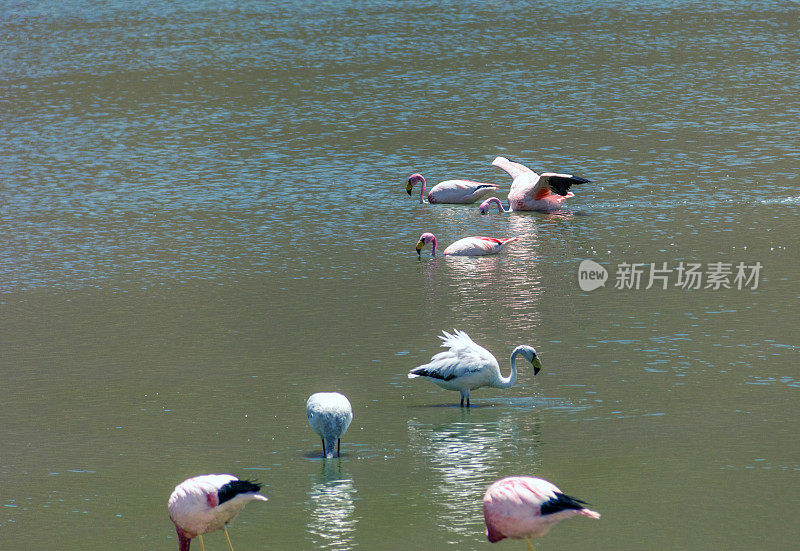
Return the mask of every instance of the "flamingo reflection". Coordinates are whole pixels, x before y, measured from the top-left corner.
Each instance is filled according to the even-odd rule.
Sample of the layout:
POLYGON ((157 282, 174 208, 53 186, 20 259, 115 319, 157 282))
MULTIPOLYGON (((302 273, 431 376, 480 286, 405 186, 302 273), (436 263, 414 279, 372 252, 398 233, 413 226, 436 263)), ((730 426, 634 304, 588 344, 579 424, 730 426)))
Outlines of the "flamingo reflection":
POLYGON ((342 470, 341 462, 323 462, 321 470, 315 477, 308 494, 308 519, 306 529, 307 537, 316 549, 326 549, 343 551, 355 548, 355 531, 358 518, 354 515, 355 509, 356 490, 351 477, 342 470))
MULTIPOLYGON (((537 443, 537 436, 532 440, 519 433, 531 430, 526 423, 521 432, 516 418, 506 415, 501 418, 483 421, 472 421, 473 414, 468 409, 459 409, 455 421, 448 423, 424 424, 414 418, 408 422, 410 448, 429 478, 420 477, 419 481, 430 480, 431 489, 420 488, 421 492, 431 495, 435 504, 434 509, 438 525, 448 531, 463 537, 472 537, 483 532, 482 498, 486 487, 495 479, 508 458, 520 455, 520 446, 524 447, 525 466, 529 469, 535 469, 537 463, 530 460, 536 453, 530 448, 537 443)), ((438 417, 442 411, 436 411, 438 417)))

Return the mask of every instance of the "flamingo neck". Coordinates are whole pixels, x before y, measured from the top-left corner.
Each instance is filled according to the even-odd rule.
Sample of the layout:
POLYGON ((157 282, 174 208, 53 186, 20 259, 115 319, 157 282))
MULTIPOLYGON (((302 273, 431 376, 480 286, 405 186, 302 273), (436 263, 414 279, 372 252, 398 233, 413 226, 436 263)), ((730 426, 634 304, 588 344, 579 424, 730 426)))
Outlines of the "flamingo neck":
POLYGON ((511 370, 510 376, 506 378, 501 375, 499 383, 497 386, 500 388, 506 388, 510 387, 515 384, 517 379, 518 373, 516 365, 516 357, 520 352, 515 349, 512 353, 510 358, 511 370))
POLYGON ((424 197, 426 189, 426 181, 424 177, 425 176, 420 176, 421 182, 421 186, 419 199, 419 203, 424 203, 424 197))
POLYGON ((489 206, 494 205, 496 205, 498 209, 498 212, 503 213, 509 212, 509 211, 505 209, 502 203, 499 198, 493 197, 488 200, 489 202, 489 206))
POLYGON ((187 533, 176 526, 177 533, 178 535, 179 551, 190 551, 191 539, 192 539, 187 533))
POLYGON ((435 236, 432 236, 432 241, 431 239, 432 247, 432 257, 434 257, 436 256, 437 246, 437 240, 435 236))

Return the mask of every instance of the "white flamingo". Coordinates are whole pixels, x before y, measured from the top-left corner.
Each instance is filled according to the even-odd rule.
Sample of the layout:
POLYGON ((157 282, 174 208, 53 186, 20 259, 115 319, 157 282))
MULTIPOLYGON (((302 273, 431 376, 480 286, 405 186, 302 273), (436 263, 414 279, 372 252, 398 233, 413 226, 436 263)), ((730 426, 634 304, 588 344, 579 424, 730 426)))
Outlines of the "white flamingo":
POLYGON ((575 196, 569 190, 572 185, 588 183, 590 180, 568 174, 551 173, 547 172, 538 174, 526 166, 506 159, 508 158, 497 156, 491 164, 505 170, 514 180, 508 195, 509 211, 546 211, 559 210, 566 199, 575 196))
POLYGON ((344 395, 334 392, 319 392, 309 397, 306 405, 308 421, 311 427, 322 439, 323 453, 326 458, 334 458, 334 449, 337 456, 340 456, 340 438, 347 430, 353 418, 352 407, 349 401, 344 395))
MULTIPOLYGON (((449 180, 438 183, 430 190, 427 196, 428 203, 466 204, 473 203, 487 194, 500 188, 496 184, 476 182, 467 180, 449 180)), ((426 180, 420 173, 414 173, 408 179, 406 189, 411 196, 414 185, 419 184, 420 188, 419 202, 424 203, 426 187, 426 180)))
MULTIPOLYGON (((443 254, 451 256, 479 256, 500 253, 508 243, 519 240, 515 237, 502 239, 479 236, 473 236, 460 239, 444 249, 443 254)), ((432 243, 432 256, 435 257, 438 243, 437 238, 431 233, 426 232, 421 235, 416 246, 416 250, 420 259, 422 249, 426 244, 432 243)))
POLYGON ((455 330, 453 334, 443 331, 443 335, 439 337, 443 342, 442 346, 449 349, 433 356, 430 363, 412 369, 408 374, 408 378, 424 377, 444 389, 458 391, 461 395, 460 407, 470 406, 470 391, 482 387, 508 388, 515 384, 517 377, 516 359, 519 354, 530 361, 534 369, 534 375, 538 374, 542 366, 535 349, 531 346, 525 345, 516 346, 510 357, 511 372, 509 377, 502 377, 496 358, 489 351, 477 344, 463 331, 455 330))
POLYGON ((205 551, 202 535, 220 529, 224 531, 230 550, 233 549, 226 527, 249 502, 254 500, 267 501, 266 497, 258 493, 261 487, 259 483, 243 480, 229 474, 210 474, 190 478, 177 485, 170 497, 168 503, 169 517, 175 525, 179 541, 179 551, 189 551, 192 538, 198 537, 201 549, 205 551))

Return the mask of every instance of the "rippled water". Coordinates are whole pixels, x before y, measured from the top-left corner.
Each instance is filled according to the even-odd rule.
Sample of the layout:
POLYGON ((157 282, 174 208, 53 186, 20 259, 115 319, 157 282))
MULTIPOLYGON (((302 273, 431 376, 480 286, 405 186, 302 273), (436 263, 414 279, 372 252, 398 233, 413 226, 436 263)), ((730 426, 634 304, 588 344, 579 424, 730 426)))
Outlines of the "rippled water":
MULTIPOLYGON (((538 545, 546 549, 792 549, 800 532, 782 513, 798 506, 797 335, 800 105, 798 7, 795 2, 240 2, 234 7, 208 2, 81 2, 0 4, 0 103, 4 147, 0 149, 0 292, 3 356, 0 544, 5 549, 175 548, 177 541, 165 509, 173 485, 196 473, 229 472, 265 482, 269 503, 249 505, 230 529, 236 549, 486 548, 479 498, 494 479, 511 474, 541 475, 591 504, 604 518, 564 522, 538 545), (496 155, 589 178, 561 214, 479 215, 474 205, 421 205, 404 193, 405 178, 418 170, 431 182, 458 177, 499 183, 504 196, 512 180, 489 163, 496 155), (438 333, 459 327, 497 356, 505 373, 510 352, 520 342, 536 345, 545 367, 536 378, 525 367, 511 390, 478 389, 469 412, 454 407, 459 396, 405 375, 439 350, 438 333), (686 290, 676 287, 616 290, 616 267, 624 263, 762 263, 758 288, 686 290), (336 389, 348 395, 356 412, 339 460, 322 461, 302 407, 311 392, 336 389), (466 235, 519 236, 503 256, 475 259, 417 258, 413 246, 423 231, 433 231, 444 245, 466 235), (578 265, 592 258, 610 272, 605 287, 587 293, 578 287, 578 265)), ((225 548, 222 534, 206 537, 208 549, 225 548)))

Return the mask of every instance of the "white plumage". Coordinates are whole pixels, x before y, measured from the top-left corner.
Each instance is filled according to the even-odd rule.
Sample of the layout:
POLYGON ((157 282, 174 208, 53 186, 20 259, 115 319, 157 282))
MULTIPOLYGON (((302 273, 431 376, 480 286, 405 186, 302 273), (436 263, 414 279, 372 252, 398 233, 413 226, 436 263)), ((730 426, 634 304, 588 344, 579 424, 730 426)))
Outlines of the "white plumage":
POLYGON ((443 340, 442 346, 449 349, 433 356, 430 363, 417 367, 409 372, 408 378, 424 377, 444 389, 458 391, 461 395, 461 406, 470 406, 470 391, 482 387, 508 388, 516 382, 517 377, 516 356, 521 355, 531 362, 534 368, 534 375, 540 371, 541 363, 534 348, 527 345, 516 346, 511 355, 511 373, 509 377, 502 377, 496 358, 489 351, 477 344, 463 331, 455 330, 453 334, 443 331, 443 335, 439 337, 443 340))
MULTIPOLYGON (((474 236, 460 239, 444 249, 443 254, 446 256, 481 256, 499 253, 510 243, 518 240, 518 237, 504 238, 493 238, 481 236, 474 236)), ((430 242, 432 245, 432 256, 435 257, 438 245, 438 240, 432 233, 426 232, 421 235, 415 248, 420 258, 422 248, 430 242)))
MULTIPOLYGON (((456 204, 467 204, 472 203, 490 193, 498 190, 499 186, 495 184, 465 180, 446 180, 435 185, 427 195, 428 203, 433 204, 439 203, 456 204)), ((420 191, 419 202, 423 204, 426 190, 426 180, 421 174, 415 173, 410 176, 407 183, 407 192, 410 196, 414 185, 421 185, 420 191)))
POLYGON ((322 439, 323 452, 326 458, 334 457, 334 450, 336 455, 340 455, 340 438, 345 433, 353 418, 352 407, 349 401, 344 395, 334 392, 320 392, 312 395, 308 400, 306 405, 308 421, 311 427, 322 439))
POLYGON ((232 551, 233 549, 225 526, 234 519, 247 503, 254 500, 268 501, 266 497, 258 493, 261 484, 240 480, 231 474, 210 474, 198 476, 188 479, 176 486, 169 499, 168 506, 170 519, 175 524, 179 539, 179 551, 189 551, 191 539, 198 537, 202 548, 204 549, 202 535, 214 531, 222 529, 232 551))

